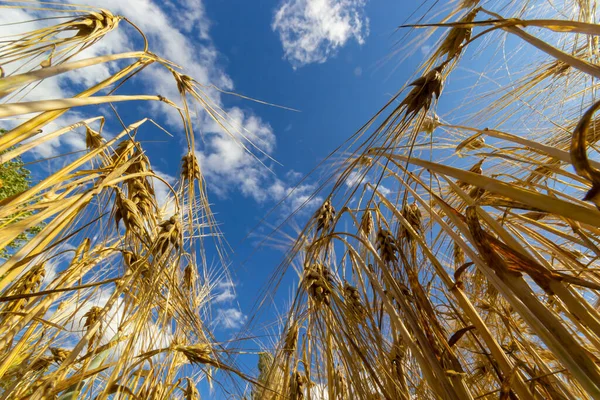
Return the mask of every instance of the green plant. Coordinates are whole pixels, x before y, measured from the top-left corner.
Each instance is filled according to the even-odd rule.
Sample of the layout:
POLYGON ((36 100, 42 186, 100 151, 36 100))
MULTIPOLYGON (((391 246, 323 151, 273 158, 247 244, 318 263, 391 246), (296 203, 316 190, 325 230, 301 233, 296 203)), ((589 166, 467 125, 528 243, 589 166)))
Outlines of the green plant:
MULTIPOLYGON (((0 165, 0 202, 26 190, 31 184, 31 171, 25 167, 21 157, 16 158, 0 165)), ((4 248, 0 250, 0 258, 6 258, 8 255, 8 251, 13 251, 19 247, 31 237, 40 231, 41 226, 35 226, 28 229, 20 234, 10 243, 4 248)), ((2 224, 8 224, 20 221, 24 218, 31 216, 33 212, 29 210, 10 215, 6 221, 0 222, 2 224)), ((0 135, 5 134, 5 130, 0 129, 0 135)))

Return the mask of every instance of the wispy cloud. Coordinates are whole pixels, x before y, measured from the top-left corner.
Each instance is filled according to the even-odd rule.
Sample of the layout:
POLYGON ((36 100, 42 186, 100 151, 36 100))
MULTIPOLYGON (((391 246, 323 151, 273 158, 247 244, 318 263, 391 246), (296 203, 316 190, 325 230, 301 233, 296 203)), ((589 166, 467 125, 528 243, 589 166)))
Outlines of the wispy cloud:
POLYGON ((260 202, 267 200, 268 195, 263 189, 265 185, 269 185, 274 178, 273 174, 257 160, 257 158, 241 147, 240 142, 248 146, 248 141, 241 136, 244 135, 263 151, 270 152, 274 149, 276 140, 271 126, 252 114, 239 108, 235 107, 228 111, 230 129, 228 133, 224 131, 220 125, 213 121, 207 121, 204 128, 205 133, 202 138, 204 145, 197 153, 203 172, 210 182, 213 189, 218 195, 223 196, 232 190, 239 190, 243 194, 260 202), (232 138, 230 134, 235 135, 236 139, 232 138))
POLYGON ((217 292, 214 298, 214 302, 217 303, 231 302, 236 298, 235 289, 235 284, 230 281, 221 281, 216 286, 217 292))
POLYGON ((207 121, 204 125, 204 133, 201 139, 204 144, 203 148, 196 153, 201 165, 203 173, 209 182, 211 191, 221 197, 227 197, 231 191, 237 191, 250 198, 260 203, 269 202, 279 202, 285 198, 282 211, 292 211, 309 199, 315 188, 308 184, 294 186, 303 175, 295 171, 288 171, 281 179, 266 166, 274 164, 268 157, 255 150, 252 154, 241 147, 239 143, 243 143, 252 149, 247 139, 266 153, 272 153, 276 146, 276 137, 270 125, 248 111, 233 106, 228 112, 230 129, 229 134, 223 131, 222 127, 213 121, 207 121), (236 139, 232 138, 231 133, 236 139))
POLYGON ((240 310, 239 306, 233 306, 232 304, 237 297, 236 290, 236 284, 228 278, 225 278, 217 283, 213 291, 214 295, 212 302, 216 307, 216 316, 214 320, 214 324, 216 328, 225 329, 236 329, 241 327, 247 320, 247 316, 240 310))
POLYGON ((362 44, 369 32, 369 21, 365 14, 364 10, 367 0, 284 0, 276 12, 272 24, 273 31, 278 32, 284 51, 284 56, 295 67, 300 67, 307 64, 324 62, 339 48, 345 45, 349 39, 353 39, 362 44))
POLYGON ((238 329, 246 322, 247 318, 241 311, 236 308, 228 308, 224 309, 219 309, 215 320, 217 325, 225 329, 238 329))

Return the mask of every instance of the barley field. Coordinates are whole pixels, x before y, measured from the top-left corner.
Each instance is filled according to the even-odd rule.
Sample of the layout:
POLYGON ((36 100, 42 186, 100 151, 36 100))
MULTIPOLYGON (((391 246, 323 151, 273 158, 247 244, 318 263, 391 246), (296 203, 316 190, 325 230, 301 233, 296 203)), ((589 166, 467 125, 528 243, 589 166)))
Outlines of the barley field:
POLYGON ((386 63, 399 63, 429 42, 424 59, 403 87, 392 87, 389 102, 334 150, 319 171, 320 183, 312 195, 322 200, 292 236, 280 241, 286 252, 279 265, 268 265, 270 278, 256 298, 258 314, 269 291, 286 290, 293 294, 283 313, 268 315, 276 333, 260 342, 261 328, 248 322, 234 340, 254 342, 245 351, 254 364, 240 362, 240 351, 217 338, 212 328, 218 278, 236 267, 228 262, 229 247, 211 210, 213 199, 198 156, 196 111, 202 109, 239 147, 259 161, 267 156, 253 133, 237 126, 213 96, 219 88, 202 83, 180 66, 151 51, 153 43, 134 22, 107 9, 57 3, 0 1, 0 10, 29 9, 46 16, 41 27, 0 39, 0 120, 6 132, 0 135, 1 169, 24 156, 36 158, 35 148, 78 129, 85 134, 85 150, 61 155, 39 181, 0 200, 0 249, 9 249, 0 265, 0 399, 200 399, 199 387, 211 386, 211 398, 282 399, 600 399, 600 171, 596 87, 600 72, 600 32, 596 0, 455 0, 446 2, 428 1, 406 20, 398 16, 398 39, 386 63), (113 73, 69 98, 28 99, 42 81, 100 65, 111 65, 113 73), (181 147, 180 175, 171 182, 155 172, 141 140, 152 132, 181 147), (136 33, 142 46, 136 51, 80 57, 109 33, 124 28, 136 33), (136 79, 149 66, 162 71, 175 97, 146 93, 136 79), (114 105, 128 102, 152 105, 137 107, 136 122, 125 125, 114 105), (157 113, 168 113, 178 125, 177 130, 159 125, 157 113), (64 117, 81 108, 96 114, 77 121, 64 117), (292 288, 280 285, 284 276, 293 276, 292 288), (27 233, 27 239, 18 248, 11 245, 27 233), (120 126, 119 131, 105 132, 104 125, 120 126), (448 92, 463 101, 445 102, 448 92), (49 266, 60 262, 65 265, 59 272, 49 266))

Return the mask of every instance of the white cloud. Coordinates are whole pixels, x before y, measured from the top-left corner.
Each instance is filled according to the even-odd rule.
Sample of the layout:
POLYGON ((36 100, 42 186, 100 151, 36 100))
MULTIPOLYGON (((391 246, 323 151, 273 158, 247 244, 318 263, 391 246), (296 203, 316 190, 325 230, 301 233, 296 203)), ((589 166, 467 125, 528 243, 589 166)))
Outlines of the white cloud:
POLYGON ((247 318, 242 312, 235 308, 229 308, 225 309, 218 309, 217 314, 215 321, 217 325, 225 329, 238 329, 246 322, 247 318))
POLYGON ((369 32, 368 26, 369 21, 364 12, 365 5, 367 0, 284 0, 275 14, 272 24, 272 29, 278 32, 283 46, 285 58, 289 60, 295 68, 312 63, 322 63, 339 48, 345 45, 348 40, 353 39, 362 45, 369 32))
MULTIPOLYGON (((264 186, 276 179, 273 174, 252 155, 241 146, 242 143, 251 150, 253 146, 241 136, 245 135, 253 143, 264 151, 269 152, 275 148, 275 136, 270 126, 257 117, 238 108, 233 108, 228 112, 230 124, 229 129, 230 134, 226 133, 215 121, 208 121, 205 125, 204 134, 202 138, 204 145, 197 153, 203 174, 207 177, 217 195, 224 196, 232 190, 238 190, 247 197, 251 197, 260 202, 270 199, 269 192, 264 190, 264 186), (235 139, 229 135, 234 135, 235 139)), ((260 155, 255 149, 253 154, 260 155)))
POLYGON ((283 206, 283 215, 287 215, 292 212, 295 212, 301 209, 303 213, 312 213, 316 208, 322 204, 323 198, 319 196, 312 197, 315 188, 311 185, 302 185, 295 188, 290 194, 286 202, 283 206))
POLYGON ((199 39, 209 39, 209 29, 211 25, 210 21, 206 18, 204 5, 202 4, 202 0, 181 0, 177 7, 170 3, 164 3, 165 8, 173 5, 173 9, 169 11, 178 19, 178 24, 185 32, 190 32, 196 27, 199 31, 199 39), (203 22, 198 25, 197 22, 203 22))
POLYGON ((247 316, 238 308, 225 306, 225 304, 231 304, 237 297, 235 290, 235 283, 228 278, 224 278, 215 285, 214 296, 212 302, 212 304, 223 306, 216 309, 216 316, 214 320, 215 327, 226 329, 238 329, 246 322, 247 316))
POLYGON ((214 303, 220 303, 229 302, 233 301, 236 297, 235 290, 235 284, 230 281, 222 281, 216 284, 216 288, 219 292, 215 295, 214 300, 213 298, 214 303))
POLYGON ((286 174, 286 178, 292 181, 299 181, 304 175, 301 173, 292 169, 293 170, 289 170, 286 174))
POLYGON ((235 139, 225 132, 217 123, 210 121, 204 124, 204 133, 202 137, 203 149, 196 152, 200 163, 202 172, 209 182, 211 191, 222 197, 226 196, 233 190, 238 191, 260 203, 269 201, 278 202, 285 198, 282 211, 293 211, 307 200, 314 190, 314 186, 306 184, 293 188, 302 174, 291 170, 285 174, 285 179, 280 179, 265 166, 273 164, 270 159, 253 148, 249 141, 265 152, 269 153, 273 151, 276 145, 276 137, 270 125, 264 122, 258 117, 247 111, 234 107, 228 112, 230 129, 230 133, 234 135, 235 139), (253 151, 254 155, 243 149, 236 139, 253 151))
POLYGON ((393 192, 388 188, 385 186, 380 184, 380 185, 377 186, 377 190, 382 194, 387 197, 388 196, 393 192))
POLYGON ((366 177, 364 172, 353 171, 348 174, 348 175, 345 181, 345 184, 349 187, 353 187, 362 183, 366 180, 366 177))

